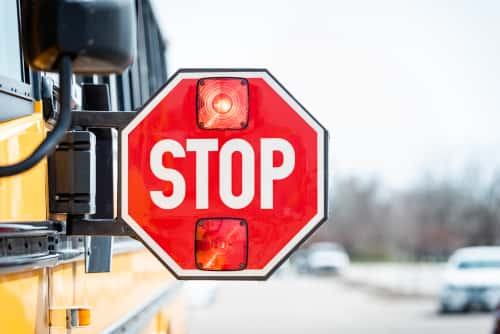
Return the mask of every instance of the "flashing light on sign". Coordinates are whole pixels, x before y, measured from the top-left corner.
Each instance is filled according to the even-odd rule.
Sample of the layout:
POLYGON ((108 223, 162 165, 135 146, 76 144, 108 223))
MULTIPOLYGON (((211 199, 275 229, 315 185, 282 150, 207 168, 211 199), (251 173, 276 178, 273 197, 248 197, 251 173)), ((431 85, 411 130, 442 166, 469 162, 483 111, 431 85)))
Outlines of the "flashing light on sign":
POLYGON ((224 130, 233 130, 246 128, 248 121, 248 107, 249 103, 248 80, 241 78, 206 78, 198 80, 197 87, 197 120, 199 127, 203 129, 224 130))
POLYGON ((220 93, 213 99, 212 106, 215 111, 220 114, 224 114, 228 112, 229 112, 232 107, 232 102, 231 98, 227 95, 223 93, 220 93))
POLYGON ((208 219, 202 219, 197 222, 196 227, 195 259, 197 267, 202 270, 213 271, 229 271, 242 270, 246 268, 247 260, 247 225, 245 221, 241 219, 225 218, 212 218, 208 219))

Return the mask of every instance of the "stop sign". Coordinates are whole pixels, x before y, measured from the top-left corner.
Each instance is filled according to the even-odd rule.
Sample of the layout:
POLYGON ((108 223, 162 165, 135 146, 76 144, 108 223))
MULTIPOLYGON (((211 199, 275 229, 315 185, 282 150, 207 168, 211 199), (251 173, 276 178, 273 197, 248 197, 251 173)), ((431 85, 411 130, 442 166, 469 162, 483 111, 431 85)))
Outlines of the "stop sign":
POLYGON ((179 70, 121 132, 121 215, 147 246, 179 279, 266 279, 292 251, 327 218, 327 132, 286 90, 267 70, 179 70))

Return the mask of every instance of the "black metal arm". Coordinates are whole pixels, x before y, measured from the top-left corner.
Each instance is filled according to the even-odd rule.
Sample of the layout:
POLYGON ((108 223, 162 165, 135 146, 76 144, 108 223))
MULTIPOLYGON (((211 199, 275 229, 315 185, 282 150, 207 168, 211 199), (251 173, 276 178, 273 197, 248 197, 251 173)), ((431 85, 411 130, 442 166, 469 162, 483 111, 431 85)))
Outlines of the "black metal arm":
POLYGON ((83 128, 111 128, 122 129, 135 117, 136 113, 135 111, 119 111, 115 112, 103 111, 72 111, 72 127, 79 126, 83 128))
POLYGON ((69 216, 66 225, 66 235, 102 236, 129 236, 134 237, 136 234, 128 225, 119 218, 113 219, 93 219, 77 216, 69 216))

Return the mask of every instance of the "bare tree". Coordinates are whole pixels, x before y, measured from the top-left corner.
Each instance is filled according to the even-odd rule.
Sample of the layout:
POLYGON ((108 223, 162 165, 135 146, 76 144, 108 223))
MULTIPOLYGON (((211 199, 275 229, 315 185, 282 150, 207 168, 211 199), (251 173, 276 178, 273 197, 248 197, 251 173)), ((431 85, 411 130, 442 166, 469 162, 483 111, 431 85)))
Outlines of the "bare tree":
POLYGON ((367 181, 351 178, 336 181, 332 189, 332 196, 330 221, 318 231, 313 240, 332 240, 343 244, 353 257, 368 259, 443 259, 457 248, 470 245, 488 245, 497 244, 500 240, 500 173, 485 186, 481 186, 477 180, 477 173, 464 173, 461 182, 450 180, 437 180, 427 176, 423 178, 413 187, 404 191, 390 192, 375 180, 367 181))

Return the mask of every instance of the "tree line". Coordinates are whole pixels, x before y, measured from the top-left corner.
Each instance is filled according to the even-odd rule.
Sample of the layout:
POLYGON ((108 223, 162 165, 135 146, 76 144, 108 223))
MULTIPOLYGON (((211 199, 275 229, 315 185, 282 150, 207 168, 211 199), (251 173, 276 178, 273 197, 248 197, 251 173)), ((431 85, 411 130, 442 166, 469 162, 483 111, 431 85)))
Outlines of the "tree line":
POLYGON ((384 186, 376 180, 362 180, 352 177, 334 181, 330 191, 329 220, 313 237, 313 241, 334 241, 343 245, 352 258, 362 260, 444 260, 456 249, 464 246, 500 244, 500 172, 485 185, 480 184, 478 178, 465 173, 459 180, 444 179, 438 180, 431 177, 424 177, 414 185, 404 190, 394 191, 384 186))

